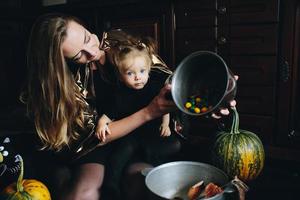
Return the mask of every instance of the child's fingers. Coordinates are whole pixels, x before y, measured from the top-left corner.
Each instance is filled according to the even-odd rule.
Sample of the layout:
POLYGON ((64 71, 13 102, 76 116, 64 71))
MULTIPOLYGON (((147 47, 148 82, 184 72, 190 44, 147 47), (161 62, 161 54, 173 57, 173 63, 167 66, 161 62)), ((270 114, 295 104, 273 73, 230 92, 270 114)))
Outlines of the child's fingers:
POLYGON ((109 135, 111 135, 111 132, 109 128, 108 127, 107 125, 106 129, 106 133, 109 135))
POLYGON ((169 128, 168 127, 165 131, 165 136, 167 137, 171 135, 171 132, 169 128))
POLYGON ((171 134, 170 128, 167 133, 167 136, 170 136, 171 134))
POLYGON ((163 137, 164 136, 164 132, 161 126, 160 129, 160 136, 163 137))
POLYGON ((101 130, 101 138, 102 142, 105 142, 106 139, 105 130, 101 130))
POLYGON ((100 129, 97 127, 96 126, 95 135, 100 141, 101 138, 100 129))
POLYGON ((101 136, 99 132, 96 132, 95 134, 98 139, 101 140, 101 136))
POLYGON ((170 134, 170 130, 164 128, 161 132, 161 136, 164 137, 168 137, 170 134))

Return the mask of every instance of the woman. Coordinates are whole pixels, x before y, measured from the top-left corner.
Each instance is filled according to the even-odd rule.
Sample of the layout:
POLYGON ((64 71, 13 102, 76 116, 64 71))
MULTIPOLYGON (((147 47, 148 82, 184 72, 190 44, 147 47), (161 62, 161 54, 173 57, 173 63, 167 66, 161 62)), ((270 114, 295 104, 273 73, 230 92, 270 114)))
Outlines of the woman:
MULTIPOLYGON (((72 146, 82 140, 83 136, 89 134, 94 129, 96 122, 97 114, 90 100, 93 95, 91 80, 87 76, 92 73, 83 73, 85 77, 81 76, 82 67, 73 67, 76 65, 68 64, 74 62, 87 67, 83 71, 87 71, 105 63, 105 52, 99 49, 100 43, 96 35, 92 34, 84 27, 80 21, 75 18, 68 16, 51 14, 42 16, 36 21, 32 29, 29 41, 28 54, 28 83, 27 90, 24 94, 26 103, 30 113, 34 118, 35 126, 38 134, 43 144, 43 148, 52 150, 68 156, 65 157, 77 157, 72 146), (73 151, 74 155, 68 152, 73 151)), ((62 199, 99 199, 100 196, 99 189, 101 187, 104 174, 104 161, 106 156, 105 149, 99 147, 88 153, 73 161, 74 165, 78 165, 78 169, 74 181, 70 190, 62 199), (90 156, 94 154, 98 156, 90 156)), ((164 95, 170 90, 168 85, 161 92, 149 105, 141 109, 137 112, 123 119, 110 123, 109 127, 111 134, 107 136, 106 142, 109 142, 125 135, 141 125, 174 109, 174 103, 165 100, 164 95)))
MULTIPOLYGON (((102 146, 101 142, 95 143, 94 136, 94 130, 97 123, 98 115, 93 104, 94 100, 93 84, 91 70, 94 70, 104 65, 106 61, 106 57, 98 38, 95 34, 91 34, 82 24, 79 20, 73 17, 60 14, 50 14, 39 17, 32 28, 29 41, 27 60, 28 68, 28 85, 22 96, 27 106, 29 113, 33 118, 38 135, 42 142, 42 149, 54 150, 61 157, 64 162, 71 163, 75 170, 71 177, 71 182, 68 186, 66 191, 56 199, 72 200, 83 199, 87 199, 91 200, 100 198, 100 189, 102 185, 104 174, 104 165, 109 149, 109 144, 102 146)), ((166 100, 165 96, 170 90, 170 85, 166 85, 160 92, 148 105, 127 117, 110 123, 109 126, 110 134, 106 136, 105 144, 124 136, 140 126, 151 120, 161 116, 174 110, 175 106, 173 102, 166 100)), ((146 166, 142 163, 138 163, 129 168, 130 175, 136 175, 137 172, 146 166)))

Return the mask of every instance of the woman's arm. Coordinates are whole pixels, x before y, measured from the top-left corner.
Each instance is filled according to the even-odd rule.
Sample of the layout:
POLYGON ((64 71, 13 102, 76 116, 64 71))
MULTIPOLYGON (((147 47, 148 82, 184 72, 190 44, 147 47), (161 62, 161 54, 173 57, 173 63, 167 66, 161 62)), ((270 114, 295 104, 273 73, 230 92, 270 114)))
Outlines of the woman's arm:
POLYGON ((175 111, 176 107, 174 102, 166 99, 166 94, 170 93, 171 87, 171 85, 165 85, 167 86, 163 87, 159 94, 150 102, 150 104, 140 110, 129 116, 119 120, 115 121, 112 122, 108 125, 111 132, 111 135, 107 135, 105 143, 106 143, 119 138, 126 135, 142 125, 147 122, 170 112, 175 111))

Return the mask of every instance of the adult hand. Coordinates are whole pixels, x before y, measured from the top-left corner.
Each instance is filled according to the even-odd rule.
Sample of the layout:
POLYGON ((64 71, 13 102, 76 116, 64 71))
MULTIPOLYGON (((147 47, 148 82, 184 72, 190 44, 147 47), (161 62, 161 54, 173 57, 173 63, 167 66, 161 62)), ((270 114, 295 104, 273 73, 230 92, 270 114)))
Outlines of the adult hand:
POLYGON ((146 108, 151 119, 153 119, 161 116, 168 113, 175 111, 177 108, 174 102, 173 101, 168 99, 167 97, 170 96, 171 90, 171 86, 170 84, 166 84, 161 90, 159 94, 155 97, 154 98, 146 108))
MULTIPOLYGON (((211 116, 216 119, 219 119, 223 116, 221 115, 229 115, 230 112, 228 108, 225 108, 221 107, 218 112, 211 113, 213 114, 211 116)), ((231 108, 236 106, 236 102, 235 100, 231 100, 229 103, 229 105, 231 108)), ((236 75, 234 75, 235 80, 237 81, 239 77, 236 75)))
MULTIPOLYGON (((220 108, 219 112, 217 113, 212 113, 212 114, 211 116, 216 119, 220 119, 222 116, 223 115, 229 115, 229 113, 230 113, 228 108, 220 108)), ((229 102, 229 106, 231 107, 235 107, 236 106, 236 102, 237 101, 233 100, 229 102)))

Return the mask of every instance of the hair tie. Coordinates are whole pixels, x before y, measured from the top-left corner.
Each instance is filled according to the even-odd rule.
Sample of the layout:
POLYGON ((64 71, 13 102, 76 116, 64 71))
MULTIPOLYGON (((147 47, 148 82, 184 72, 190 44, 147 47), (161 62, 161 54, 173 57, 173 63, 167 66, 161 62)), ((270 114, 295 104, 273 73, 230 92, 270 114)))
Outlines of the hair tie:
POLYGON ((107 34, 108 36, 107 32, 103 32, 101 41, 99 47, 100 50, 104 50, 104 51, 109 49, 110 47, 109 41, 107 39, 107 34))

